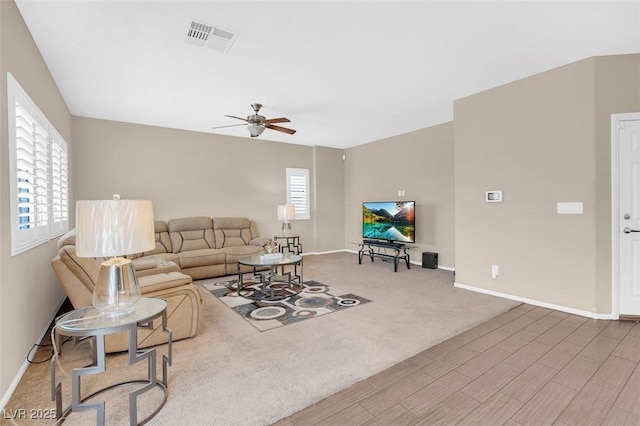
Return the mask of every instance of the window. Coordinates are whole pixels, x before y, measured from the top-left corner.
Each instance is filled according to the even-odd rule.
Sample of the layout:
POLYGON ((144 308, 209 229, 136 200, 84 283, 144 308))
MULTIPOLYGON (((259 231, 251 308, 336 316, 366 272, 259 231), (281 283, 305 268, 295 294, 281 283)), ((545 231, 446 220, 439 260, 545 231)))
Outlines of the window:
POLYGON ((295 207, 296 215, 296 219, 310 219, 309 196, 309 169, 290 168, 286 168, 287 192, 287 203, 292 203, 295 207))
POLYGON ((11 222, 12 255, 16 255, 62 234, 68 230, 69 215, 68 202, 68 151, 66 143, 44 116, 11 74, 7 72, 8 124, 10 172, 11 222))

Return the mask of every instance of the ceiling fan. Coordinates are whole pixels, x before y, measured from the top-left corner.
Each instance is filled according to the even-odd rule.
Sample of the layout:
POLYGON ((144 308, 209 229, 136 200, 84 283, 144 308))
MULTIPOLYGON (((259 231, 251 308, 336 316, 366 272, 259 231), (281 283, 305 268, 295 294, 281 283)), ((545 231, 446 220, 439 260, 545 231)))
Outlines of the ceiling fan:
MULTIPOLYGON (((267 119, 267 118, 258 114, 263 104, 255 103, 250 105, 254 111, 254 115, 250 115, 245 118, 237 117, 238 116, 224 115, 228 117, 244 121, 248 124, 247 129, 249 130, 251 137, 257 137, 261 135, 265 129, 269 129, 282 132, 292 135, 296 133, 296 130, 274 125, 274 123, 281 123, 290 122, 290 119, 284 117, 267 119)), ((215 129, 230 127, 241 126, 246 124, 241 124, 230 125, 214 127, 212 128, 215 129)))

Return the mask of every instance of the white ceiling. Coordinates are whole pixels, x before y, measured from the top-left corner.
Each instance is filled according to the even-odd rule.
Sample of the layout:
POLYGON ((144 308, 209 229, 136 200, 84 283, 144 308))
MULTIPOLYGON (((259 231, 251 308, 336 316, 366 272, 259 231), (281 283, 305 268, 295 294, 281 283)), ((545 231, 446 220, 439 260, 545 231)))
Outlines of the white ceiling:
POLYGON ((264 103, 262 114, 268 117, 288 117, 292 122, 281 125, 298 130, 295 136, 267 130, 258 138, 297 144, 345 148, 424 128, 453 119, 453 100, 527 76, 591 56, 640 52, 640 1, 505 2, 365 1, 158 1, 15 0, 63 96, 73 115, 244 137, 249 137, 244 125, 212 131, 212 127, 241 123, 223 115, 247 116, 252 113, 250 103, 264 103), (197 47, 183 41, 188 22, 193 18, 240 34, 228 53, 197 47))

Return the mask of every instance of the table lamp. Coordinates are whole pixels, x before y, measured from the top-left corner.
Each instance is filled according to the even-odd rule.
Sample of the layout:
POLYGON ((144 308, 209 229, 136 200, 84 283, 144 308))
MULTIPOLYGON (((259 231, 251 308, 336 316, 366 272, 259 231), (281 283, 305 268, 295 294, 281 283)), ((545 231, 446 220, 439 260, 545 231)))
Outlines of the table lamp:
POLYGON ((76 254, 81 257, 112 257, 101 263, 91 302, 104 315, 121 315, 135 312, 135 303, 140 299, 140 290, 136 274, 131 260, 120 256, 147 251, 155 247, 154 220, 152 202, 148 200, 120 200, 117 194, 110 200, 78 200, 76 206, 76 254))
POLYGON ((291 232, 291 227, 290 220, 294 220, 296 216, 295 210, 295 206, 292 204, 287 203, 287 204, 277 206, 277 220, 283 221, 282 228, 282 233, 286 235, 291 232))

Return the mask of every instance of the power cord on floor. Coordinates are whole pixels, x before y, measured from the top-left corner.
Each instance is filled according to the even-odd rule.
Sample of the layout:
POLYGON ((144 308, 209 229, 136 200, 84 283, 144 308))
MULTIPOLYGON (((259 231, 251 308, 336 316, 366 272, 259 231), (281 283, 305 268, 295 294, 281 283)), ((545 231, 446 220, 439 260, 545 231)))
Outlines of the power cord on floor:
POLYGON ((49 344, 41 344, 35 343, 29 351, 27 355, 26 359, 29 364, 41 364, 47 362, 49 362, 53 356, 53 348, 49 357, 43 360, 37 361, 33 361, 35 360, 31 357, 34 356, 34 358, 36 353, 37 355, 37 349, 41 348, 50 347, 53 345, 49 344), (36 350, 34 354, 34 349, 36 350))
MULTIPOLYGON (((36 365, 51 361, 51 360, 57 349, 52 343, 54 338, 53 333, 57 319, 63 314, 73 309, 72 305, 68 299, 65 300, 60 307, 54 319, 50 324, 42 340, 44 341, 49 334, 51 337, 51 341, 47 343, 34 343, 30 350, 28 352, 26 357, 27 363, 36 365), (35 361, 35 358, 38 353, 38 349, 50 347, 52 348, 51 353, 46 359, 35 361)), ((68 337, 59 343, 61 345, 72 339, 71 337, 68 337)))
MULTIPOLYGON (((47 343, 43 344, 35 343, 29 351, 28 351, 26 359, 29 364, 33 364, 35 365, 50 362, 55 352, 55 349, 51 343, 47 343), (51 347, 51 354, 45 359, 37 361, 34 360, 37 354, 37 349, 44 348, 48 348, 46 347, 51 347)), ((66 338, 59 344, 61 345, 71 340, 71 336, 66 338)))

